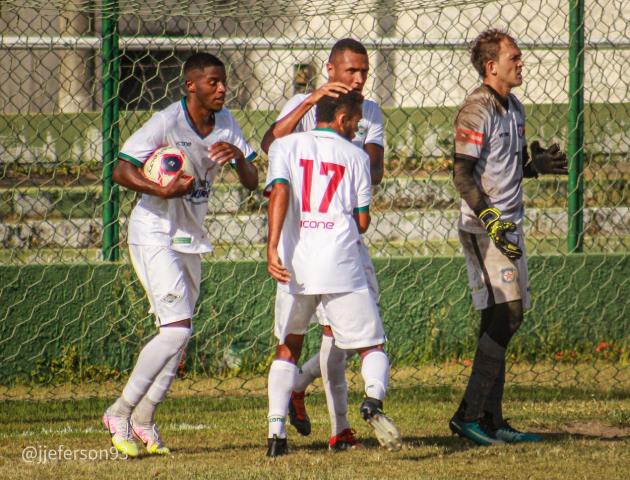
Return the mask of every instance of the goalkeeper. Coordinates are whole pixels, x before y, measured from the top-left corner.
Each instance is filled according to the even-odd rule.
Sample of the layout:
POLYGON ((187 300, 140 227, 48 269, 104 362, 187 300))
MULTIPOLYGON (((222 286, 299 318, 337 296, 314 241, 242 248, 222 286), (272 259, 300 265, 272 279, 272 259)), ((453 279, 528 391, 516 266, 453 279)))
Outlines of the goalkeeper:
POLYGON ((509 425, 502 415, 502 401, 505 379, 505 356, 509 341, 522 323, 524 310, 530 307, 527 265, 522 225, 524 216, 522 182, 523 177, 536 177, 542 174, 565 174, 567 170, 566 157, 555 144, 546 150, 534 141, 528 154, 526 141, 524 107, 510 90, 522 84, 523 62, 521 52, 514 39, 505 32, 493 29, 481 33, 474 42, 471 51, 471 62, 484 81, 466 99, 456 115, 455 132, 454 183, 462 199, 461 212, 458 228, 466 262, 474 307, 481 312, 481 327, 471 375, 459 408, 449 423, 451 431, 480 445, 540 441, 541 436, 530 433, 520 432, 509 425))

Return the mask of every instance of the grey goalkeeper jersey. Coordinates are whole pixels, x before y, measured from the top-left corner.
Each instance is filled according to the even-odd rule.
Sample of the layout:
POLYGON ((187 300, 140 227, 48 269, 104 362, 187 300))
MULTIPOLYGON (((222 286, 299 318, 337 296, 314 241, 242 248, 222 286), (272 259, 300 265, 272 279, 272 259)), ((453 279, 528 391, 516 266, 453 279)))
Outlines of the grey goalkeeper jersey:
MULTIPOLYGON (((468 95, 455 118, 455 155, 476 160, 473 176, 488 205, 499 209, 504 219, 518 224, 522 223, 524 214, 522 184, 523 173, 522 166, 522 153, 525 143, 525 117, 523 105, 513 94, 508 95, 506 110, 497 93, 486 85, 481 85, 468 95)), ((485 231, 480 221, 466 202, 462 198, 459 228, 472 233, 480 233, 485 231)))

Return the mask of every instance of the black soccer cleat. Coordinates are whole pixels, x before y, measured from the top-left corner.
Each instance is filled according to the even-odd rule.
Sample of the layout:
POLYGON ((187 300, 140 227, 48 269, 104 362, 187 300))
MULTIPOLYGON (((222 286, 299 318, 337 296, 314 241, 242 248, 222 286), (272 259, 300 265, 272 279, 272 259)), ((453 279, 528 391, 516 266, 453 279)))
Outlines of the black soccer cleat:
POLYGON ((268 438, 268 449, 266 455, 268 457, 276 457, 288 454, 288 447, 286 438, 279 438, 274 434, 273 438, 268 438))
POLYGON ((360 412, 364 420, 370 424, 374 430, 375 435, 381 446, 385 447, 388 451, 397 451, 401 449, 402 445, 402 438, 399 430, 391 418, 385 415, 382 409, 382 401, 367 396, 363 401, 360 407, 360 412))
POLYGON ((304 392, 292 392, 288 407, 289 420, 291 425, 295 427, 298 432, 303 436, 308 436, 311 432, 311 426, 310 419, 306 411, 304 400, 305 395, 304 392))
POLYGON ((383 404, 381 400, 375 399, 370 397, 366 397, 360 406, 360 411, 361 415, 364 420, 369 421, 374 415, 378 413, 382 413, 383 404))

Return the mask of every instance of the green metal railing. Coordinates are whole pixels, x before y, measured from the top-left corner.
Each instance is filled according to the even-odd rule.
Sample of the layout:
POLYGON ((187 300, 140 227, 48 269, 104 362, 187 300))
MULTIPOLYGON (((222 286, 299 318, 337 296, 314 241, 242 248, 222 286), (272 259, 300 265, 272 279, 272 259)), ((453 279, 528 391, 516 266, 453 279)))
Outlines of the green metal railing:
POLYGON ((119 112, 118 89, 120 70, 120 65, 118 25, 118 11, 117 0, 104 0, 103 5, 104 13, 102 27, 102 87, 103 95, 102 106, 103 166, 102 191, 103 207, 102 222, 103 220, 102 250, 103 261, 117 261, 119 257, 119 187, 112 180, 112 173, 116 163, 119 145, 119 112))
POLYGON ((567 153, 569 161, 568 200, 568 219, 569 225, 567 242, 569 252, 583 252, 583 216, 584 182, 583 174, 584 152, 584 12, 584 0, 571 0, 569 14, 569 34, 570 38, 569 55, 569 103, 568 126, 568 144, 567 153))

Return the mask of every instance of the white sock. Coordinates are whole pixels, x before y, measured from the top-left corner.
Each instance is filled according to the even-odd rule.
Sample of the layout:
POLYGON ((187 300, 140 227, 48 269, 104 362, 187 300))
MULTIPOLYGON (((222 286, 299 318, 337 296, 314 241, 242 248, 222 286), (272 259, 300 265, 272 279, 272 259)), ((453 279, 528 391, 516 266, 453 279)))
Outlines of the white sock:
MULTIPOLYGON (((321 377, 320 362, 320 354, 318 352, 303 364, 301 368, 298 371, 294 387, 294 391, 298 392, 302 392, 317 378, 321 377)), ((322 343, 323 339, 327 336, 323 336, 322 343)))
POLYGON ((348 405, 348 396, 347 385, 345 376, 346 356, 346 351, 337 347, 333 337, 323 336, 320 351, 320 364, 323 382, 331 423, 331 435, 336 435, 350 427, 347 417, 348 405))
POLYGON ((144 426, 150 427, 154 422, 154 417, 156 408, 164 399, 177 373, 178 366, 184 350, 183 348, 179 353, 175 355, 168 361, 151 386, 146 394, 134 409, 133 413, 134 421, 144 426))
POLYGON ((389 361, 387 355, 382 350, 377 350, 369 353, 363 357, 361 368, 361 374, 363 378, 365 386, 365 392, 366 396, 380 400, 384 399, 388 383, 389 367, 389 361))
MULTIPOLYGON (((136 364, 124 389, 121 396, 122 402, 116 402, 111 408, 115 411, 118 404, 122 403, 135 407, 149 390, 158 375, 173 356, 178 356, 188 342, 191 334, 191 329, 178 327, 162 327, 157 335, 144 346, 137 360, 136 364)), ((116 415, 127 412, 112 411, 116 415)))
POLYGON ((271 365, 268 378, 268 399, 269 403, 268 422, 268 438, 272 438, 274 434, 281 438, 286 438, 285 424, 291 393, 294 389, 295 379, 297 372, 297 366, 289 362, 280 360, 274 360, 271 365))

